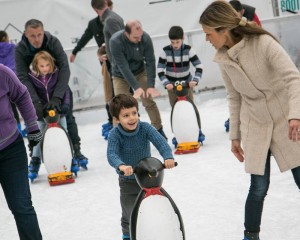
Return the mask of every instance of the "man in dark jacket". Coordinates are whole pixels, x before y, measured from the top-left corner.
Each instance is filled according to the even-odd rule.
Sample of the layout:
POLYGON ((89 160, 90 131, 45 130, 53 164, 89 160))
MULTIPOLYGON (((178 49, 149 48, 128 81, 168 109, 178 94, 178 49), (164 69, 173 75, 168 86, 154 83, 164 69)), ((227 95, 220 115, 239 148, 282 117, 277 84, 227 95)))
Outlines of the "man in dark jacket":
MULTIPOLYGON (((104 28, 102 21, 101 21, 99 16, 96 17, 89 21, 88 25, 85 31, 77 43, 76 47, 73 50, 71 55, 70 56, 70 62, 74 63, 77 53, 82 50, 90 40, 94 37, 95 40, 99 48, 100 48, 105 41, 104 42, 103 26, 104 28)), ((112 11, 113 4, 114 3, 110 0, 105 0, 107 1, 107 5, 112 11)))
POLYGON ((81 37, 77 43, 77 44, 73 50, 71 55, 70 56, 70 62, 74 63, 77 53, 82 50, 90 40, 94 37, 95 40, 99 48, 100 47, 101 47, 104 42, 103 27, 103 25, 98 15, 97 17, 89 21, 88 25, 86 29, 81 37))
MULTIPOLYGON (((109 45, 109 41, 112 35, 116 32, 125 28, 124 21, 121 16, 111 10, 108 5, 107 0, 91 0, 91 5, 102 21, 104 26, 103 29, 104 38, 106 47, 107 57, 110 62, 112 61, 111 56, 110 48, 109 45)), ((110 72, 111 74, 111 69, 110 72)))
MULTIPOLYGON (((15 52, 16 71, 18 77, 27 88, 30 94, 39 119, 43 119, 43 107, 60 109, 61 101, 66 91, 69 87, 68 84, 70 76, 70 71, 67 56, 59 40, 48 32, 44 31, 43 24, 40 20, 32 19, 25 23, 25 31, 20 42, 16 45, 15 52), (56 60, 56 64, 59 70, 58 80, 52 97, 47 106, 43 106, 39 100, 36 91, 31 82, 28 75, 30 65, 36 53, 43 50, 49 52, 54 58, 56 60)), ((68 132, 74 147, 74 158, 85 167, 87 163, 87 158, 81 153, 80 146, 80 138, 78 135, 78 130, 73 113, 73 99, 71 93, 71 99, 70 108, 66 116, 68 132)))
MULTIPOLYGON (((105 43, 103 30, 104 26, 100 18, 100 16, 98 16, 93 19, 89 21, 88 25, 84 33, 73 50, 72 53, 69 58, 72 64, 75 60, 77 54, 81 49, 85 47, 88 42, 94 37, 95 40, 99 48, 105 43)), ((110 131, 112 124, 112 117, 109 112, 108 102, 107 104, 106 102, 106 109, 108 117, 108 123, 103 124, 102 127, 102 132, 106 131, 106 130, 110 131)), ((101 57, 99 59, 102 66, 102 62, 106 61, 106 64, 108 72, 110 72, 110 62, 105 58, 101 57)), ((113 93, 106 93, 104 89, 104 94, 105 96, 109 94, 113 96, 113 93)), ((108 3, 110 4, 110 8, 112 8, 112 1, 109 0, 108 3)), ((109 83, 104 84, 108 84, 112 85, 112 84, 111 80, 109 83)), ((106 78, 103 78, 103 81, 106 81, 106 78)), ((112 86, 109 88, 112 89, 112 86)))

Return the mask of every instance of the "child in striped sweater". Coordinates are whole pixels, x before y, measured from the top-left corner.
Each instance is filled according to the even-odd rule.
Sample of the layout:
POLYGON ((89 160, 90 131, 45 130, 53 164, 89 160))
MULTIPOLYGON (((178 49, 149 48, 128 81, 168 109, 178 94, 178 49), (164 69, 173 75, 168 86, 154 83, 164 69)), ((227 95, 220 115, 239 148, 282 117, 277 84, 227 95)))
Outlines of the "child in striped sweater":
MULTIPOLYGON (((174 87, 177 81, 186 81, 188 85, 189 89, 188 94, 188 99, 193 102, 193 89, 199 82, 202 76, 203 71, 201 62, 196 53, 191 46, 183 43, 184 39, 184 33, 183 29, 179 26, 172 26, 169 31, 169 36, 171 44, 164 47, 162 52, 159 58, 157 67, 157 71, 159 78, 165 87, 168 91, 169 101, 172 108, 176 104, 177 97, 174 91, 174 87), (195 68, 195 72, 193 77, 190 71, 190 63, 192 63, 195 68)), ((201 144, 205 140, 205 136, 200 128, 198 140, 201 144)), ((177 141, 175 137, 171 140, 176 147, 177 141)))
POLYGON ((184 39, 184 34, 183 29, 179 26, 172 26, 169 31, 169 36, 171 44, 164 47, 162 52, 159 58, 157 67, 157 71, 159 78, 168 91, 169 99, 172 108, 175 103, 177 98, 173 90, 174 84, 177 81, 187 81, 190 88, 188 96, 193 102, 193 88, 197 85, 201 78, 203 70, 201 62, 198 57, 196 53, 191 46, 183 43, 184 39), (195 73, 193 77, 190 71, 190 63, 192 63, 195 68, 195 73))

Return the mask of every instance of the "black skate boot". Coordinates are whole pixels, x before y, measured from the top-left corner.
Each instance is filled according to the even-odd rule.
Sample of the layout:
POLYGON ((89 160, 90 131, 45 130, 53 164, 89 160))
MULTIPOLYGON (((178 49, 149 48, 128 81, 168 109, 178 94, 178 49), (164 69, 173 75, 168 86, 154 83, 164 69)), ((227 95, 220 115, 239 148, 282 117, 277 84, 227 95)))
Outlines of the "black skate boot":
POLYGON ((259 235, 259 233, 258 232, 254 232, 244 231, 244 239, 242 240, 260 240, 259 235))
POLYGON ((78 161, 74 158, 73 160, 72 158, 71 170, 72 174, 73 172, 76 177, 77 177, 77 173, 80 169, 78 163, 78 161))
POLYGON ((203 141, 205 140, 205 136, 200 129, 198 137, 198 141, 201 145, 202 147, 203 145, 203 141))
POLYGON ((172 139, 172 144, 173 144, 176 149, 178 144, 178 143, 176 138, 174 136, 172 139))
POLYGON ((168 139, 163 130, 163 128, 161 128, 157 130, 166 140, 167 142, 168 139))
POLYGON ((229 132, 230 119, 229 118, 225 121, 224 125, 226 133, 227 132, 229 132))
POLYGON ((32 157, 32 158, 28 167, 29 173, 28 172, 28 177, 31 181, 32 182, 37 178, 38 172, 40 168, 41 162, 40 158, 36 157, 32 157))
POLYGON ((74 144, 74 158, 77 162, 79 167, 81 167, 87 170, 88 158, 87 158, 81 153, 80 146, 79 144, 74 144))
POLYGON ((114 127, 113 126, 112 122, 109 122, 102 125, 102 136, 103 136, 105 140, 107 140, 109 135, 110 130, 114 127))

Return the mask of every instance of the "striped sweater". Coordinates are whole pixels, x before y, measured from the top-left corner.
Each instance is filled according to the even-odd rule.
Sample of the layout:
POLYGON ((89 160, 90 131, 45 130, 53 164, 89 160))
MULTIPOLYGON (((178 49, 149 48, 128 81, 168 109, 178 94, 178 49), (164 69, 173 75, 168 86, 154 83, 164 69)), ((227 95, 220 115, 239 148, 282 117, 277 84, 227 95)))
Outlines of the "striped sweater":
MULTIPOLYGON (((166 141, 158 131, 148 123, 144 122, 139 122, 137 128, 132 132, 126 132, 120 124, 116 127, 111 130, 108 138, 107 157, 109 164, 117 170, 117 173, 120 173, 117 168, 121 165, 129 165, 134 168, 141 160, 147 157, 151 157, 150 146, 150 142, 155 146, 164 160, 169 159, 174 159, 172 152, 170 147, 166 141)), ((124 178, 134 179, 134 175, 127 177, 124 176, 124 178)))
POLYGON ((201 62, 196 53, 189 45, 182 44, 181 49, 177 50, 173 49, 171 45, 164 47, 162 52, 159 58, 157 68, 158 75, 160 79, 164 86, 178 80, 194 81, 198 83, 201 78, 202 74, 202 66, 201 62), (190 72, 190 61, 195 68, 195 74, 193 78, 190 72))

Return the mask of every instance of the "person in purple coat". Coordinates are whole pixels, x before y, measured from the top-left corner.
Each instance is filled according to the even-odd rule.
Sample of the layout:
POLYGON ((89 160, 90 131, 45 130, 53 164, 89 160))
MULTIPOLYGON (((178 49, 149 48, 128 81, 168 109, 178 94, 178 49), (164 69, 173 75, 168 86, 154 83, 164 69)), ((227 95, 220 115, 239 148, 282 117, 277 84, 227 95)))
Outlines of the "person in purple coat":
POLYGON ((37 216, 31 200, 31 194, 27 177, 28 171, 27 162, 28 164, 27 154, 23 139, 17 129, 17 122, 14 117, 11 105, 11 101, 15 103, 19 110, 24 120, 28 130, 28 138, 30 147, 35 146, 42 139, 42 134, 38 127, 36 114, 29 94, 26 87, 22 84, 12 70, 0 63, 0 107, 1 111, 0 118, 0 182, 9 208, 14 216, 19 236, 21 240, 41 240, 42 237, 38 222, 37 216))
MULTIPOLYGON (((14 55, 15 44, 9 42, 9 38, 8 34, 4 31, 1 30, 0 33, 0 63, 8 67, 15 72, 16 72, 15 62, 14 55)), ((18 124, 18 129, 23 136, 27 133, 24 132, 27 130, 23 130, 23 132, 22 132, 20 120, 18 112, 16 106, 12 102, 13 112, 18 124)))
POLYGON ((1 30, 0 33, 0 63, 8 67, 15 72, 16 72, 15 62, 14 55, 15 44, 9 42, 9 38, 8 34, 4 31, 1 30))
MULTIPOLYGON (((33 69, 29 73, 29 78, 37 94, 38 100, 38 104, 42 106, 35 108, 37 113, 38 119, 38 124, 40 129, 45 129, 46 125, 44 118, 44 111, 54 109, 60 114, 59 124, 67 131, 67 124, 65 115, 66 115, 69 109, 70 105, 70 93, 69 89, 66 90, 63 96, 60 106, 53 105, 52 107, 49 103, 53 95, 58 79, 59 70, 55 65, 54 58, 46 51, 39 51, 34 57, 31 65, 33 69)), ((36 178, 40 167, 41 161, 41 153, 40 144, 39 144, 33 148, 32 157, 29 166, 29 178, 32 180, 36 178)), ((79 169, 75 167, 75 163, 71 170, 76 173, 79 169)))

